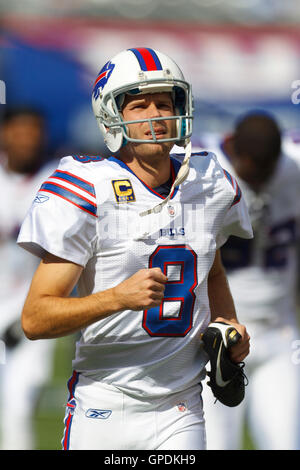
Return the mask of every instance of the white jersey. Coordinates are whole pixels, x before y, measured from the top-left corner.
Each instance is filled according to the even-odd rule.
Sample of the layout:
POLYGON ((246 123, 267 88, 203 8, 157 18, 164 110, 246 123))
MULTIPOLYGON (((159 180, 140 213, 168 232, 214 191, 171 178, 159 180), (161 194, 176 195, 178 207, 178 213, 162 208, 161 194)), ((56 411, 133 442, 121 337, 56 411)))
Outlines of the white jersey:
POLYGON ((240 321, 249 326, 252 321, 256 322, 256 328, 267 328, 271 326, 282 326, 295 323, 295 292, 298 270, 297 252, 296 244, 299 239, 300 201, 300 145, 284 137, 282 147, 283 151, 274 174, 259 194, 255 194, 245 182, 238 178, 223 148, 223 139, 219 137, 210 137, 210 146, 206 140, 207 147, 215 153, 221 165, 229 171, 237 180, 246 201, 254 232, 254 238, 250 240, 242 240, 232 237, 222 249, 222 256, 227 272, 230 286, 240 321))
POLYGON ((0 257, 1 261, 0 272, 0 302, 1 306, 0 325, 0 334, 12 323, 20 316, 22 307, 30 284, 31 278, 37 266, 37 260, 24 251, 17 246, 16 241, 20 227, 24 219, 32 200, 41 184, 45 178, 52 170, 55 164, 48 164, 33 175, 24 175, 10 171, 7 167, 5 154, 0 156, 0 189, 2 202, 0 206, 0 257))
MULTIPOLYGON (((128 393, 139 396, 161 396, 183 390, 200 382, 207 359, 200 345, 199 336, 211 320, 207 290, 207 278, 215 256, 216 249, 224 243, 230 234, 248 238, 253 235, 247 211, 237 184, 220 166, 212 154, 205 152, 192 156, 189 175, 185 182, 175 189, 169 202, 163 206, 161 212, 143 216, 139 214, 165 199, 139 179, 122 161, 114 157, 103 159, 99 157, 66 157, 62 159, 58 169, 42 186, 22 227, 18 241, 24 248, 41 257, 48 252, 78 264, 84 267, 78 286, 79 295, 84 296, 113 287, 143 268, 159 267, 168 277, 162 306, 139 311, 122 311, 96 322, 84 329, 77 345, 73 366, 76 371, 95 380, 110 384, 128 393)), ((184 156, 175 155, 170 159, 173 181, 184 156)))

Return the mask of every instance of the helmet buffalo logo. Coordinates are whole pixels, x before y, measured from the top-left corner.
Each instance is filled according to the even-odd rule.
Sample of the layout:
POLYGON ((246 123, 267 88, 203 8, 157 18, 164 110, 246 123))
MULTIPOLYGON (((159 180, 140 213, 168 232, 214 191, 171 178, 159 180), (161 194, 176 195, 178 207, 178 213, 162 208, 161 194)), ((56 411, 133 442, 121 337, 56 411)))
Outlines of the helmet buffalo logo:
POLYGON ((98 99, 101 89, 102 91, 107 82, 116 64, 112 64, 109 60, 100 71, 96 79, 94 84, 93 93, 94 99, 98 99))

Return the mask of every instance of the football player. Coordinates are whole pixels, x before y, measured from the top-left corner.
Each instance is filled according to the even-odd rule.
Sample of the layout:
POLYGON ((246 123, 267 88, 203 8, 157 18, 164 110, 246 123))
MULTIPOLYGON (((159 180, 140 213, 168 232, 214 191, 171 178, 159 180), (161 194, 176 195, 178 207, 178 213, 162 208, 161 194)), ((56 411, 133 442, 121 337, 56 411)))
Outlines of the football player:
POLYGON ((232 410, 214 402, 210 389, 205 387, 203 392, 205 413, 207 420, 207 449, 242 449, 244 425, 246 418, 255 448, 268 450, 283 449, 293 450, 300 449, 299 418, 300 375, 298 362, 293 361, 294 347, 300 336, 297 316, 296 291, 298 268, 297 244, 299 238, 300 198, 300 146, 289 137, 284 137, 274 117, 264 112, 254 111, 240 118, 232 135, 221 138, 213 136, 208 146, 216 155, 221 165, 236 178, 247 204, 254 232, 254 238, 250 240, 231 237, 222 248, 222 258, 226 269, 230 287, 240 320, 246 324, 251 338, 251 353, 247 359, 245 370, 249 380, 245 401, 232 410))
POLYGON ((2 200, 0 207, 0 301, 1 305, 0 326, 1 343, 4 347, 0 367, 1 409, 0 413, 1 433, 1 448, 6 450, 11 449, 27 450, 34 449, 36 444, 32 419, 40 389, 50 376, 54 341, 31 342, 25 337, 21 327, 21 311, 34 272, 38 264, 36 259, 16 245, 16 240, 21 224, 40 185, 57 164, 53 162, 46 164, 44 157, 45 124, 43 116, 35 109, 19 106, 15 108, 6 107, 3 114, 1 123, 0 184, 2 200))
POLYGON ((241 340, 231 349, 231 359, 238 363, 249 353, 249 336, 245 327, 238 322, 218 250, 230 234, 248 238, 253 236, 247 211, 236 183, 225 173, 212 154, 207 152, 191 155, 191 143, 193 111, 191 87, 174 61, 164 54, 149 48, 134 48, 120 52, 100 70, 93 89, 93 109, 105 142, 112 153, 110 157, 69 156, 62 159, 58 168, 42 185, 38 194, 45 198, 42 204, 34 203, 22 227, 18 240, 20 245, 42 259, 33 279, 23 311, 23 329, 30 339, 58 337, 82 330, 73 364, 74 372, 69 382, 69 399, 66 411, 63 449, 205 449, 205 435, 200 382, 204 376, 207 359, 199 337, 211 320, 221 320, 232 324, 241 335, 241 340), (184 155, 169 155, 175 142, 184 148, 184 155), (69 294, 78 282, 79 298, 68 298, 69 294))

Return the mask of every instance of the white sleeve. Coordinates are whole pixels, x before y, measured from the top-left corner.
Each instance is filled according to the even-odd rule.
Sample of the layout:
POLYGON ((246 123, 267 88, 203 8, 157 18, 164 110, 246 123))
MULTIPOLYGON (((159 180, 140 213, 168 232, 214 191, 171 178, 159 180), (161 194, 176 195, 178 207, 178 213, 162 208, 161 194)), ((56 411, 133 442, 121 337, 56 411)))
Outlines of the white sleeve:
POLYGON ((41 186, 21 227, 17 242, 20 246, 37 256, 42 258, 47 252, 80 265, 84 267, 93 254, 93 250, 96 237, 97 206, 94 185, 87 179, 86 174, 82 175, 78 166, 72 164, 69 157, 65 157, 57 169, 41 186))
POLYGON ((251 223, 247 207, 241 191, 235 179, 229 173, 225 171, 225 175, 229 182, 231 183, 233 191, 233 201, 225 216, 224 220, 217 237, 217 248, 220 248, 228 239, 232 235, 242 238, 250 239, 253 238, 253 232, 251 223))

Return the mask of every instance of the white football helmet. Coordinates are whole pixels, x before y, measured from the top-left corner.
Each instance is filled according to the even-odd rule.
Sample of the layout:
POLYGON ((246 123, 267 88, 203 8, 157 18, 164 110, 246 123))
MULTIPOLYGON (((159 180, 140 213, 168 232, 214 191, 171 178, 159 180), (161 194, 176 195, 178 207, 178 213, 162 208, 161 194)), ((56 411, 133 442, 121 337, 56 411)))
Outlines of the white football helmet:
POLYGON ((108 148, 113 152, 117 151, 128 142, 148 143, 154 143, 158 141, 154 133, 153 122, 160 120, 176 120, 177 136, 170 138, 159 139, 159 142, 173 142, 180 146, 186 146, 192 134, 193 104, 192 93, 190 84, 186 82, 181 71, 174 61, 164 54, 149 48, 136 48, 123 51, 106 63, 99 73, 95 82, 92 97, 93 110, 105 142, 108 148), (124 121, 122 116, 121 109, 125 94, 136 94, 162 92, 166 91, 172 93, 176 115, 168 117, 158 117, 134 121, 124 121), (149 122, 152 138, 148 140, 134 139, 128 135, 127 125, 133 122, 149 122))

